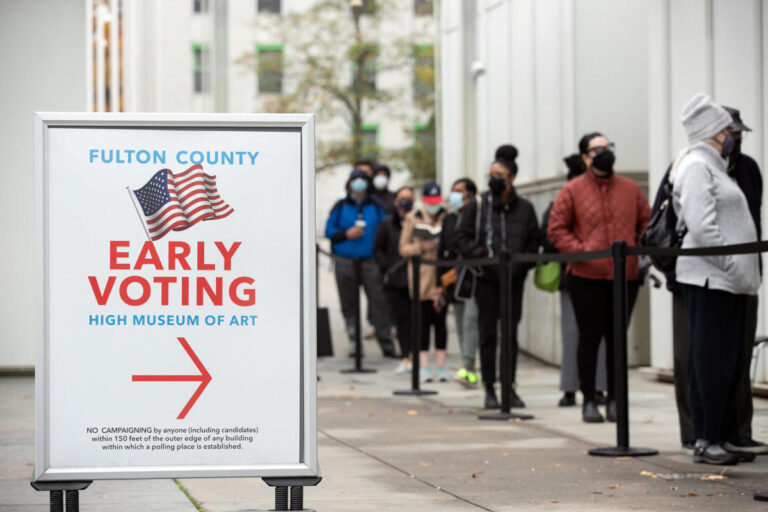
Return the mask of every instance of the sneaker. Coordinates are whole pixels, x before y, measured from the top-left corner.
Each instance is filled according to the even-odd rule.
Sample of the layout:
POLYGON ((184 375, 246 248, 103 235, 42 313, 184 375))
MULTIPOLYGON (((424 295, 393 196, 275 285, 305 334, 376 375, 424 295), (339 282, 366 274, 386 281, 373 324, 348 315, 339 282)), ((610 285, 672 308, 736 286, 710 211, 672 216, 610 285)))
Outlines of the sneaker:
POLYGON ((421 368, 420 371, 420 382, 425 383, 429 383, 434 381, 430 368, 421 368))
POLYGON ((480 379, 478 374, 474 372, 468 370, 467 375, 467 381, 469 385, 469 387, 474 388, 478 387, 479 381, 480 379))
POLYGON ((398 365, 394 370, 395 375, 396 374, 407 374, 411 372, 412 370, 412 366, 410 362, 411 361, 401 361, 398 365))
POLYGON ((382 351, 382 356, 389 358, 399 358, 401 357, 398 353, 392 341, 388 339, 379 339, 379 344, 382 351))
POLYGON ((686 455, 691 457, 694 455, 694 451, 695 445, 692 441, 688 443, 683 443, 681 446, 681 452, 686 455))
POLYGON ((768 445, 750 438, 746 438, 734 443, 727 442, 722 446, 729 451, 737 451, 753 453, 759 455, 768 454, 768 445))
POLYGON ((728 452, 720 445, 711 443, 705 440, 697 440, 694 449, 693 462, 698 463, 703 463, 717 465, 736 465, 739 460, 739 456, 728 452))
POLYGON ((574 392, 565 392, 563 396, 558 403, 558 407, 570 407, 576 405, 576 398, 574 392))
POLYGON ((517 394, 513 386, 510 390, 509 400, 510 398, 510 408, 525 408, 525 404, 522 400, 517 394))
POLYGON ((739 463, 745 462, 749 463, 750 462, 754 462, 757 456, 755 453, 738 450, 730 450, 725 447, 725 451, 732 454, 737 456, 739 463))
POLYGON ((598 391, 596 392, 595 393, 595 403, 598 405, 607 405, 607 398, 605 394, 605 393, 598 391))
POLYGON ((436 380, 440 382, 448 382, 449 376, 447 371, 444 366, 440 366, 436 368, 436 380))
POLYGON ((458 370, 454 376, 454 380, 460 384, 467 388, 472 388, 476 387, 479 380, 477 374, 470 371, 463 367, 458 370))

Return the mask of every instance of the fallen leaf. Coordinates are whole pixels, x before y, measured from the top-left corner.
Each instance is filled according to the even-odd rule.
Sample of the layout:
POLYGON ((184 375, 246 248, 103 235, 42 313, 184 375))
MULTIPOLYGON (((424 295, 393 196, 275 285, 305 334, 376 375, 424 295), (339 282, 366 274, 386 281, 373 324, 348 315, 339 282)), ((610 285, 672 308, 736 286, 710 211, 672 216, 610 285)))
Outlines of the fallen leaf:
POLYGON ((426 462, 422 462, 418 464, 423 467, 427 467, 431 466, 431 463, 426 462))
POLYGON ((627 456, 623 456, 621 457, 617 457, 613 460, 619 461, 620 460, 632 460, 632 458, 627 456))
POLYGON ((641 474, 641 476, 648 476, 655 479, 658 478, 658 475, 648 471, 643 471, 639 474, 641 474))
POLYGON ((558 463, 557 463, 553 466, 557 468, 558 468, 562 467, 562 464, 558 463))
POLYGON ((717 493, 714 495, 720 497, 725 496, 725 493, 721 492, 719 493, 717 493))
POLYGON ((621 487, 623 485, 620 483, 618 483, 607 487, 607 489, 616 489, 621 487))
POLYGON ((349 386, 349 390, 355 390, 355 387, 353 386, 349 386))
POLYGON ((551 503, 556 504, 560 503, 558 502, 560 501, 551 501, 551 503))
POLYGON ((687 497, 697 497, 699 496, 695 493, 689 493, 688 492, 687 497))
POLYGON ((501 455, 505 457, 510 455, 509 454, 508 452, 507 452, 503 452, 501 455))
POLYGON ((473 478, 477 478, 477 473, 472 473, 471 477, 473 478))
POLYGON ((718 475, 704 474, 700 479, 700 480, 709 481, 718 481, 727 480, 727 477, 726 477, 722 475, 718 475))
POLYGON ((411 416, 415 416, 419 414, 420 413, 416 410, 408 410, 407 413, 407 415, 411 416))

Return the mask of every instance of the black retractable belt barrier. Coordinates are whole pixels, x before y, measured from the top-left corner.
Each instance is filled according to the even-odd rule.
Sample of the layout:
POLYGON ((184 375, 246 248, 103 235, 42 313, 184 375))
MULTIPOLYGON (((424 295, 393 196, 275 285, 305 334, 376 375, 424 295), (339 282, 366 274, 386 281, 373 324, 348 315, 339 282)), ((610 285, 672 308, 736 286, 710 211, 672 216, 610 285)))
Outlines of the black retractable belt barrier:
POLYGON ((511 342, 512 334, 513 303, 512 298, 512 275, 510 257, 510 253, 505 250, 501 252, 498 268, 499 273, 501 334, 500 372, 501 392, 501 407, 499 412, 479 415, 478 419, 489 420, 507 420, 512 419, 529 420, 535 418, 531 415, 511 413, 510 394, 512 383, 510 378, 513 363, 511 342))
POLYGON ((411 381, 411 389, 394 391, 393 394, 400 396, 411 396, 432 395, 437 394, 437 391, 420 389, 420 361, 419 357, 420 347, 421 315, 420 292, 420 276, 421 260, 420 256, 413 256, 411 259, 411 270, 412 276, 410 345, 412 366, 411 381))
MULTIPOLYGON (((359 286, 357 291, 358 295, 355 322, 355 364, 354 368, 344 369, 339 372, 344 374, 357 373, 374 373, 378 370, 370 368, 363 368, 362 363, 362 357, 363 353, 362 340, 361 309, 359 295, 359 286)), ((361 282, 362 262, 359 258, 354 260, 354 268, 357 282, 361 282)))
POLYGON ((613 312, 615 395, 617 416, 617 446, 595 448, 588 451, 589 455, 614 457, 623 456, 649 456, 658 454, 658 450, 647 448, 633 448, 629 446, 628 376, 627 349, 627 320, 628 315, 626 266, 627 244, 623 241, 615 241, 612 246, 613 266, 613 312))
POLYGON ((66 512, 79 512, 79 491, 87 488, 93 481, 73 481, 51 482, 44 482, 34 481, 30 483, 33 488, 38 491, 46 491, 50 493, 50 512, 64 512, 64 495, 66 492, 66 512))

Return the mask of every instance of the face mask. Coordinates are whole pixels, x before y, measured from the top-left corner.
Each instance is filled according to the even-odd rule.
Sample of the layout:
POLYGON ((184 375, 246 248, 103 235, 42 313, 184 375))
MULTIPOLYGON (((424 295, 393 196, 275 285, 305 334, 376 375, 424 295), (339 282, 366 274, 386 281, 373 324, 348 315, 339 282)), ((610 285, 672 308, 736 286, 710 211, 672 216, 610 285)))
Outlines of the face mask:
POLYGON ((373 179, 373 183, 374 187, 378 190, 385 190, 387 187, 389 178, 387 176, 383 175, 379 174, 381 175, 376 175, 373 179))
POLYGON ((425 204, 424 207, 426 212, 430 215, 435 215, 442 209, 442 205, 441 204, 433 205, 425 204))
POLYGON ((403 214, 407 213, 412 210, 413 205, 413 201, 408 199, 402 199, 397 201, 396 205, 398 209, 400 209, 403 213, 403 214))
POLYGON ((733 152, 735 147, 735 139, 729 134, 727 134, 726 137, 721 144, 722 146, 721 157, 725 158, 729 157, 733 152))
POLYGON ((452 208, 457 209, 462 208, 464 204, 463 193, 461 192, 455 191, 450 193, 449 198, 449 203, 452 208))
POLYGON ((615 162, 615 155, 612 151, 606 150, 599 154, 594 157, 592 162, 592 166, 597 169, 605 173, 609 176, 613 173, 613 166, 615 162))
POLYGON ((506 181, 504 178, 496 177, 491 177, 488 182, 489 188, 494 195, 500 195, 506 188, 506 181))
POLYGON ((358 193, 365 192, 368 187, 368 183, 365 179, 359 178, 355 178, 350 185, 350 189, 354 192, 358 193))

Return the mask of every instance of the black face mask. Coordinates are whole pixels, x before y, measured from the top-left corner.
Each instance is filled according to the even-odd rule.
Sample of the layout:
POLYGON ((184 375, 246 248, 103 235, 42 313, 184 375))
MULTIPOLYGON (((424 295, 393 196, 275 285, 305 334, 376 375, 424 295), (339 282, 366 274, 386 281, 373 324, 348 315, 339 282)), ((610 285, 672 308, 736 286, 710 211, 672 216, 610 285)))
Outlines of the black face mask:
POLYGON ((613 175, 613 166, 615 162, 615 154, 611 151, 604 151, 593 158, 592 165, 595 168, 603 172, 608 176, 613 175))
POLYGON ((503 178, 495 177, 491 177, 488 182, 489 189, 490 189, 493 195, 500 195, 506 188, 506 180, 503 178))
POLYGON ((734 143, 733 148, 730 154, 730 157, 728 165, 728 172, 732 174, 735 170, 736 162, 741 154, 741 146, 742 140, 735 140, 734 143))
POLYGON ((413 201, 411 200, 406 199, 402 199, 397 201, 396 205, 404 214, 410 212, 413 206, 413 201))

